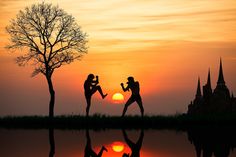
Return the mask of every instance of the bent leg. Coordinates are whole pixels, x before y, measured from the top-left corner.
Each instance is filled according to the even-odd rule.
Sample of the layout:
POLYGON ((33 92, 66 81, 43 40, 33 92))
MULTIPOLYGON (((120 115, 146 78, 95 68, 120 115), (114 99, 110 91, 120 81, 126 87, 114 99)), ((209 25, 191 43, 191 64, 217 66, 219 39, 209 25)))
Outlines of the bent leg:
POLYGON ((135 101, 131 96, 126 103, 123 110, 122 116, 123 118, 125 114, 129 105, 130 105, 135 101))
POLYGON ((96 93, 96 91, 98 91, 102 97, 104 99, 107 95, 108 94, 103 94, 103 92, 101 86, 94 86, 91 91, 92 94, 96 93))
POLYGON ((97 90, 98 90, 103 99, 107 96, 107 94, 103 94, 103 92, 101 86, 97 86, 97 90))

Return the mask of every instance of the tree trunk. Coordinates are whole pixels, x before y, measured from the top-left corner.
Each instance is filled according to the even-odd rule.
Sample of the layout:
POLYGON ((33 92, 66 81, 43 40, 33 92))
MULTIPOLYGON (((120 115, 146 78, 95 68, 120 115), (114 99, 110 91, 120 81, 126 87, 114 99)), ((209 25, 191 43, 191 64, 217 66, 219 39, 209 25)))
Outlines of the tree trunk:
POLYGON ((49 110, 49 118, 53 118, 54 116, 54 111, 55 97, 55 93, 52 82, 51 77, 46 77, 47 79, 49 89, 50 95, 49 110))

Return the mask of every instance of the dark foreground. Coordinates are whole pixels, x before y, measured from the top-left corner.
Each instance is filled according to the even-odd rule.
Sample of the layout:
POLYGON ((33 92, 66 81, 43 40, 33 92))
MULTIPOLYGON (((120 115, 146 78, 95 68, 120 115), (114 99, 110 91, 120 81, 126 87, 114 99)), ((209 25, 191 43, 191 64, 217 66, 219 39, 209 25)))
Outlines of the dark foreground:
POLYGON ((96 115, 87 118, 83 116, 57 116, 53 119, 49 119, 48 117, 40 116, 32 116, 10 117, 4 117, 0 118, 0 128, 25 128, 34 129, 47 128, 51 127, 61 129, 86 129, 84 128, 93 129, 114 129, 125 128, 136 129, 140 128, 147 129, 175 129, 184 130, 190 127, 206 126, 223 127, 221 126, 232 127, 236 127, 236 114, 220 115, 211 115, 191 116, 184 114, 180 115, 166 116, 144 116, 143 118, 139 116, 127 116, 123 118, 118 116, 114 116, 96 115))

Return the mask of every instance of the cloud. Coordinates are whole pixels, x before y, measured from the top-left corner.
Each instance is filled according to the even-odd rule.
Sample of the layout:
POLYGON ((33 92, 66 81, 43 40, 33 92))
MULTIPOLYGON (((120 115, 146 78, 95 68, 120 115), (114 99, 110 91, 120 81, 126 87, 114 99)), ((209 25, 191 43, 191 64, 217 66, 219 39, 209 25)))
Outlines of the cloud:
POLYGON ((216 10, 206 11, 190 12, 174 13, 168 14, 152 15, 143 16, 140 18, 143 18, 151 20, 159 20, 161 18, 173 18, 195 16, 203 15, 206 16, 210 16, 212 14, 229 14, 235 17, 236 17, 236 8, 232 9, 228 9, 216 10))
POLYGON ((231 60, 236 61, 236 57, 227 57, 226 60, 231 60))

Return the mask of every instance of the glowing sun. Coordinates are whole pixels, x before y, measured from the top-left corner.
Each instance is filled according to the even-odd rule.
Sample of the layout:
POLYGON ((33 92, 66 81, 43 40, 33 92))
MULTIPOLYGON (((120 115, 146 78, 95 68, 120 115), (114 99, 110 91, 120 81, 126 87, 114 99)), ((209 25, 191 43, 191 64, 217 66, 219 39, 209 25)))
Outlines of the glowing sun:
POLYGON ((112 96, 112 100, 117 103, 122 102, 124 100, 124 96, 120 93, 116 93, 112 96))
POLYGON ((121 142, 113 142, 112 145, 112 149, 114 152, 118 152, 118 153, 123 151, 124 149, 124 144, 121 142))

